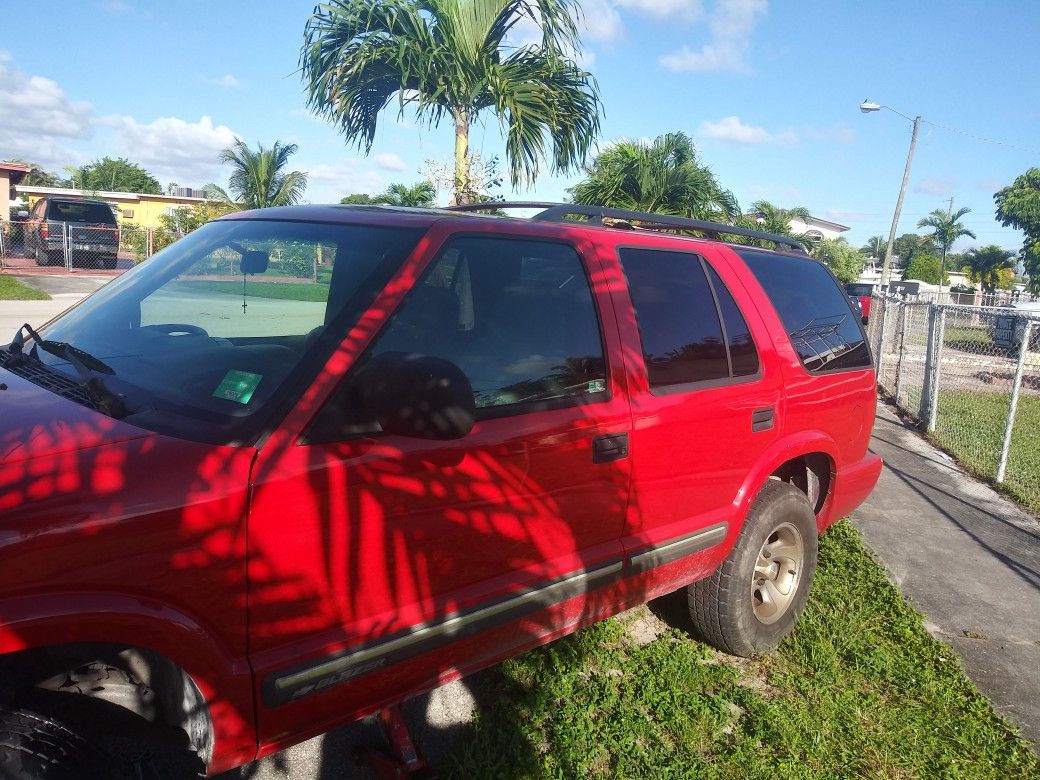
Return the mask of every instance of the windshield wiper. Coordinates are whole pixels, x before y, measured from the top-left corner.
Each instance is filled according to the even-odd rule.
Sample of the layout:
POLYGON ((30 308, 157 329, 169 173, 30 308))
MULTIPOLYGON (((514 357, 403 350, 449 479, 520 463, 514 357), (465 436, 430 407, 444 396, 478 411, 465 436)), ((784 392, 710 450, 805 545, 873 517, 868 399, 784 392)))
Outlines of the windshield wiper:
MULTIPOLYGON (((24 330, 33 340, 33 350, 38 349, 66 360, 75 369, 81 380, 81 385, 98 409, 112 417, 119 419, 127 415, 129 411, 126 406, 124 397, 111 391, 100 377, 94 376, 92 372, 114 376, 115 370, 101 360, 69 343, 44 339, 26 322, 17 331, 8 349, 11 354, 24 356, 23 348, 25 343, 24 330)), ((29 353, 33 358, 39 358, 29 353)))

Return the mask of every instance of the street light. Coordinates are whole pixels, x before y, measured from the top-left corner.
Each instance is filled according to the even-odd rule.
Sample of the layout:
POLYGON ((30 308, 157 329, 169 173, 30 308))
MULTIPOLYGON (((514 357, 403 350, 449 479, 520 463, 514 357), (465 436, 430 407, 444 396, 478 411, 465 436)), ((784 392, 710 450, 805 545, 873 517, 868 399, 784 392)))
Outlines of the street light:
POLYGON ((881 287, 887 289, 889 281, 891 261, 897 228, 905 194, 921 121, 921 116, 912 119, 906 115, 887 106, 865 100, 860 105, 861 112, 866 113, 876 112, 883 108, 901 116, 913 123, 912 136, 902 181, 891 227, 887 246, 882 268, 881 287))

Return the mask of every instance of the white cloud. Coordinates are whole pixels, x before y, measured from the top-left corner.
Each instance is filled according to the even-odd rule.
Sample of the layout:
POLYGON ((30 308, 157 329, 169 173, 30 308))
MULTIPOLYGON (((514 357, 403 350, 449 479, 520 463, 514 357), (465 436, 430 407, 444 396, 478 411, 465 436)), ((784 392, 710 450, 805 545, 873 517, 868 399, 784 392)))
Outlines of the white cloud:
POLYGON ((743 123, 736 115, 726 117, 716 122, 702 121, 697 130, 697 135, 706 138, 725 142, 749 145, 756 145, 771 142, 777 140, 775 136, 763 128, 743 123))
POLYGON ((974 188, 990 193, 994 193, 1006 186, 1009 182, 1004 181, 1000 179, 991 177, 978 180, 974 184, 974 188))
POLYGON ((0 149, 5 157, 26 159, 48 168, 60 168, 65 165, 82 162, 84 158, 69 146, 71 142, 91 137, 93 132, 94 109, 88 102, 71 102, 57 83, 44 77, 30 75, 8 64, 11 58, 7 52, 0 52, 0 149))
POLYGON ((746 57, 752 31, 759 18, 768 10, 768 0, 717 0, 709 18, 710 40, 695 50, 686 44, 678 51, 660 58, 659 63, 668 70, 700 72, 721 71, 750 72, 746 57))
POLYGON ((400 157, 400 156, 394 153, 381 153, 374 156, 376 165, 383 170, 399 172, 407 170, 409 168, 400 157))
POLYGON ((944 179, 936 177, 926 177, 918 182, 914 188, 914 192, 935 195, 945 195, 951 193, 958 187, 959 182, 956 178, 944 179))
POLYGON ((309 203, 338 203, 341 198, 349 194, 360 193, 376 194, 384 190, 386 183, 382 176, 375 171, 364 169, 363 161, 358 158, 348 158, 332 164, 325 163, 303 168, 308 174, 308 186, 305 196, 309 203))
POLYGON ((579 25, 583 38, 598 42, 609 42, 614 41, 622 37, 624 33, 623 24, 620 15, 612 3, 607 0, 588 0, 582 4, 582 12, 579 25))
POLYGON ((204 78, 207 82, 226 89, 233 89, 237 88, 241 85, 238 79, 231 73, 228 73, 220 77, 214 78, 204 78))
POLYGON ((667 19, 677 19, 689 22, 698 20, 703 14, 703 6, 701 0, 613 0, 618 7, 646 14, 660 20, 667 19))
POLYGON ((849 222, 857 222, 865 220, 871 217, 872 215, 857 211, 835 208, 831 208, 826 211, 827 216, 842 223, 849 222))
POLYGON ((224 178, 217 158, 220 152, 235 142, 237 135, 227 125, 215 125, 210 117, 204 115, 196 122, 189 122, 176 117, 160 117, 145 125, 130 116, 109 116, 100 120, 100 124, 113 127, 117 133, 118 154, 133 159, 161 178, 172 178, 187 185, 199 185, 214 181, 221 182, 224 178))

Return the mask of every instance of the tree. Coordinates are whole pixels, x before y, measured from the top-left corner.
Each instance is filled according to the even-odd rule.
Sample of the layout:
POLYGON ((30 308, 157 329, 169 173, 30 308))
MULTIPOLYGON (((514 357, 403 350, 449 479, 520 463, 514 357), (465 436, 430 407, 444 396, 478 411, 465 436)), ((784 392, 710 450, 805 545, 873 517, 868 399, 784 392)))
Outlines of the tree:
POLYGON ((162 190, 158 180, 142 167, 123 158, 114 159, 106 156, 79 169, 78 183, 81 189, 93 191, 107 191, 149 194, 161 194, 162 190))
POLYGON ((917 253, 907 266, 904 272, 903 280, 917 280, 936 285, 946 284, 949 280, 948 276, 942 266, 940 258, 930 255, 925 255, 917 253))
POLYGON ((1025 233, 1025 239, 1020 254, 1029 278, 1030 290, 1035 293, 1040 291, 1040 168, 1030 168, 1024 174, 1017 177, 1013 183, 994 194, 994 200, 996 204, 996 218, 1006 227, 1017 228, 1025 233))
POLYGON ((721 187, 709 169, 698 162, 693 141, 683 132, 672 132, 658 137, 653 142, 622 140, 605 149, 585 168, 586 178, 569 190, 575 203, 730 222, 739 215, 739 207, 733 193, 721 187))
POLYGON ((255 153, 239 138, 234 144, 220 153, 219 160, 232 166, 228 187, 229 192, 213 184, 207 188, 214 198, 226 204, 233 204, 239 208, 250 209, 292 205, 301 199, 307 183, 307 174, 300 171, 284 171, 289 159, 297 150, 297 144, 283 145, 277 140, 269 150, 258 143, 255 153))
POLYGON ((966 254, 964 270, 973 283, 980 283, 985 292, 992 292, 999 287, 1003 280, 1001 272, 1010 270, 1013 278, 1013 270, 1015 253, 1004 249, 996 245, 988 245, 966 254))
POLYGON ((45 171, 40 165, 20 159, 12 159, 10 162, 20 163, 29 166, 30 170, 23 178, 20 183, 25 186, 54 187, 64 187, 68 182, 55 174, 45 171))
POLYGON ((378 196, 379 202, 395 206, 430 208, 436 206, 436 188, 430 181, 421 181, 411 185, 397 183, 391 184, 383 194, 378 196))
POLYGON ((887 249, 887 239, 882 235, 878 235, 870 238, 866 244, 859 249, 859 252, 868 258, 873 258, 883 260, 887 249))
POLYGON ((824 239, 811 246, 811 253, 813 257, 827 265, 842 283, 856 282, 866 262, 864 255, 852 248, 844 238, 835 239, 824 239))
POLYGON ((484 110, 493 110, 504 127, 511 183, 533 183, 544 160, 553 172, 564 172, 582 165, 598 131, 602 111, 594 78, 566 55, 580 52, 581 44, 573 14, 578 11, 577 0, 331 0, 316 7, 306 26, 300 62, 310 110, 335 124, 348 141, 370 153, 380 114, 396 96, 399 112, 411 105, 420 119, 434 126, 449 116, 455 127, 454 203, 465 199, 469 132, 472 123, 484 110), (516 46, 506 44, 506 37, 519 22, 533 22, 540 27, 540 43, 516 46))
POLYGON ((974 233, 966 228, 960 221, 963 216, 970 212, 970 208, 964 207, 955 212, 949 214, 941 209, 936 209, 917 223, 918 227, 929 227, 933 229, 932 238, 941 252, 940 259, 945 272, 946 258, 949 249, 956 240, 963 236, 976 237, 974 233))
POLYGON ((348 205, 375 205, 384 203, 379 196, 373 196, 366 193, 356 193, 342 197, 339 204, 348 205))
MULTIPOLYGON (((939 251, 932 238, 912 233, 905 233, 896 238, 893 249, 893 254, 899 258, 899 267, 905 268, 912 260, 917 253, 930 254, 939 251)), ((881 254, 882 260, 885 254, 881 254)))
POLYGON ((750 227, 772 233, 781 235, 790 236, 794 235, 790 223, 795 219, 804 222, 811 217, 810 211, 804 207, 796 207, 785 209, 777 206, 768 201, 760 200, 751 204, 750 213, 746 216, 751 218, 750 227))

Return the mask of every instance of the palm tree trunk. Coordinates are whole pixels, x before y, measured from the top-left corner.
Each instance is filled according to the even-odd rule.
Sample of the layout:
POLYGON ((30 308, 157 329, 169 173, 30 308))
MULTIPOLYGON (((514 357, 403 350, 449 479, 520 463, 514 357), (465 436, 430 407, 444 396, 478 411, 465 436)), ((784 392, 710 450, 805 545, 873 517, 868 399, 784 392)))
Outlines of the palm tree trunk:
POLYGON ((469 197, 469 174, 468 141, 470 118, 467 112, 463 110, 455 110, 455 152, 454 189, 452 201, 453 205, 459 205, 468 201, 469 197))

